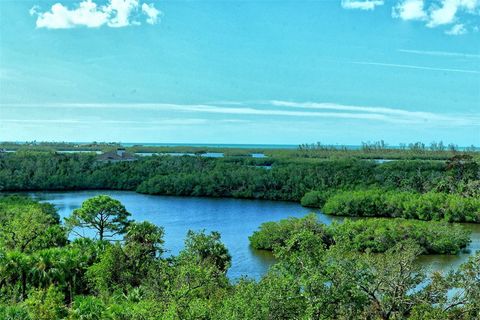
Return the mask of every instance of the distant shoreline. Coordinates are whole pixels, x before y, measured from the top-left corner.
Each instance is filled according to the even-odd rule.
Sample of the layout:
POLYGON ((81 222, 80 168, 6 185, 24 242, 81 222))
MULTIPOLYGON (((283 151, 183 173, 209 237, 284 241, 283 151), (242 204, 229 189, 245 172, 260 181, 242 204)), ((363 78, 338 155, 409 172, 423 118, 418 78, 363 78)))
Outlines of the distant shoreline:
MULTIPOLYGON (((182 147, 228 149, 260 149, 293 150, 298 149, 301 144, 241 144, 201 143, 163 143, 129 142, 83 142, 39 141, 33 141, 35 142, 27 141, 0 141, 0 146, 6 144, 27 145, 46 146, 50 145, 52 146, 64 144, 67 145, 84 145, 95 144, 108 146, 109 145, 113 146, 132 147, 182 147)), ((365 146, 361 145, 326 144, 322 144, 321 147, 335 149, 360 150, 365 146)), ((384 149, 397 150, 405 149, 405 146, 395 145, 386 145, 384 149)), ((469 151, 467 150, 473 146, 461 146, 455 145, 456 151, 469 151)))

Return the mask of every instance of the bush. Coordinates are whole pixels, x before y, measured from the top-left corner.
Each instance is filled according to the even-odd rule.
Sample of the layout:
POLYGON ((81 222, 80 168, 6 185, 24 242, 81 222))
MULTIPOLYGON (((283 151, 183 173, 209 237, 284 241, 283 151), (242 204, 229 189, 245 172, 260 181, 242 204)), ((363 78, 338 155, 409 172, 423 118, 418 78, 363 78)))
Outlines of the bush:
POLYGON ((457 254, 470 243, 470 232, 460 225, 452 225, 445 222, 428 221, 430 222, 399 219, 374 218, 354 221, 346 219, 343 223, 335 223, 330 227, 330 233, 333 234, 335 241, 348 243, 354 250, 362 252, 369 250, 373 252, 385 252, 399 242, 411 239, 427 254, 457 254))
POLYGON ((423 194, 408 192, 402 192, 386 191, 379 189, 369 189, 360 191, 340 192, 334 195, 327 200, 322 210, 325 214, 344 216, 385 217, 398 217, 410 219, 427 220, 442 220, 450 222, 480 222, 480 199, 465 197, 455 194, 450 194, 435 192, 430 192, 423 194))
POLYGON ((277 246, 283 246, 285 243, 292 235, 300 233, 302 231, 308 231, 320 237, 323 244, 328 245, 332 244, 332 238, 327 232, 324 224, 318 222, 316 215, 312 213, 302 218, 290 218, 281 220, 277 222, 268 222, 264 223, 260 226, 259 230, 254 232, 249 238, 251 246, 256 249, 272 250, 277 246))
POLYGON ((93 296, 80 296, 75 298, 74 302, 70 310, 69 319, 74 320, 103 320, 102 315, 106 309, 106 306, 100 298, 93 296))
POLYGON ((320 208, 322 208, 327 200, 332 194, 334 192, 330 191, 310 191, 305 194, 301 199, 301 205, 305 207, 320 208))
POLYGON ((24 306, 19 304, 17 305, 0 305, 0 319, 5 320, 29 320, 33 319, 29 316, 28 312, 24 306))
POLYGON ((256 231, 249 237, 251 246, 256 249, 261 249, 274 251, 278 248, 285 247, 289 240, 306 231, 316 236, 314 246, 320 250, 325 247, 329 247, 333 243, 346 245, 348 249, 361 252, 370 251, 378 253, 383 253, 401 242, 409 240, 419 246, 425 254, 457 254, 470 243, 470 232, 460 225, 454 225, 444 222, 407 220, 399 218, 390 219, 384 218, 371 218, 354 221, 346 219, 343 223, 335 223, 330 226, 326 226, 317 220, 315 214, 310 214, 303 218, 290 218, 274 222, 268 222, 261 225, 258 231, 256 231))
POLYGON ((25 304, 32 319, 45 320, 51 320, 62 319, 66 314, 66 309, 64 305, 64 296, 60 289, 52 285, 46 289, 37 289, 30 292, 29 297, 25 302, 25 304))

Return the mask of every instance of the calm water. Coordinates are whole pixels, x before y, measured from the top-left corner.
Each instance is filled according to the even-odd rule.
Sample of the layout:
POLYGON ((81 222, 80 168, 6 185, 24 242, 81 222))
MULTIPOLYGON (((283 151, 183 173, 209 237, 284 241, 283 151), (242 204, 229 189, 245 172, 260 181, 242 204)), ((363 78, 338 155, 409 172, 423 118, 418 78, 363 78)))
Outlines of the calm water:
MULTIPOLYGON (((66 217, 86 199, 99 194, 106 194, 121 201, 132 214, 132 218, 138 221, 147 220, 165 228, 165 247, 170 251, 166 254, 177 254, 183 247, 183 242, 188 229, 196 230, 219 231, 232 256, 232 266, 229 272, 229 276, 235 279, 243 275, 256 278, 260 278, 274 261, 272 255, 267 252, 257 251, 250 248, 248 238, 258 227, 261 223, 269 221, 277 221, 291 216, 300 217, 312 211, 295 203, 271 201, 228 199, 154 196, 122 191, 84 191, 80 192, 53 192, 31 193, 34 197, 53 203, 58 209, 61 216, 66 217)), ((457 256, 443 255, 425 256, 420 258, 420 263, 430 268, 435 269, 447 270, 457 266, 468 258, 469 253, 463 253, 457 256)), ((472 230, 472 243, 469 248, 471 252, 480 249, 480 224, 466 226, 472 230)), ((318 213, 319 220, 327 224, 338 218, 318 213)))
MULTIPOLYGON (((311 211, 295 203, 231 199, 200 198, 156 196, 144 195, 132 192, 116 191, 83 191, 81 192, 63 192, 31 193, 36 197, 54 204, 58 209, 61 216, 66 217, 85 200, 99 194, 106 194, 122 202, 135 220, 140 221, 147 220, 165 228, 165 246, 170 254, 177 254, 183 247, 184 238, 189 229, 196 230, 219 231, 225 244, 233 258, 229 274, 230 278, 237 278, 243 275, 258 278, 263 274, 273 262, 272 256, 267 252, 259 252, 250 248, 248 238, 258 227, 263 222, 278 220, 291 216, 300 217, 311 211)), ((324 216, 322 220, 329 223, 333 218, 324 216)))

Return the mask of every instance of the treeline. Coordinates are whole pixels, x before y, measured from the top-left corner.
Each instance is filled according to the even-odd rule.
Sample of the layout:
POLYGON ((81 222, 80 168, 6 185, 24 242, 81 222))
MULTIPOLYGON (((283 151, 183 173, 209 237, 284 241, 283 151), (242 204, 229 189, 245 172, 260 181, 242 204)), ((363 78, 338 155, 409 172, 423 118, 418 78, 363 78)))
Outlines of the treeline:
POLYGON ((446 160, 452 157, 468 155, 473 156, 478 156, 479 149, 473 145, 463 148, 451 143, 447 145, 442 142, 433 142, 428 145, 421 142, 410 143, 408 144, 402 143, 398 146, 391 147, 382 140, 374 142, 362 142, 361 146, 357 147, 350 147, 339 145, 326 145, 319 142, 315 144, 300 144, 296 153, 291 152, 276 152, 277 156, 283 153, 284 156, 294 157, 317 158, 340 157, 355 157, 361 159, 405 159, 413 160, 418 159, 429 160, 446 160))
POLYGON ((27 141, 22 143, 16 142, 0 142, 0 149, 5 149, 13 151, 43 151, 47 152, 62 151, 95 151, 110 150, 113 148, 121 147, 121 143, 111 142, 102 142, 82 143, 82 144, 67 142, 58 142, 36 141, 27 141))
POLYGON ((319 222, 315 214, 310 214, 303 218, 290 218, 274 222, 263 223, 249 238, 251 246, 256 249, 269 250, 269 251, 280 250, 288 244, 289 239, 305 232, 315 235, 320 240, 319 247, 326 248, 336 244, 341 244, 353 250, 364 252, 383 253, 393 248, 401 242, 409 240, 417 245, 424 254, 457 254, 470 243, 470 232, 460 225, 455 225, 439 222, 430 222, 399 219, 386 219, 378 218, 353 221, 347 219, 340 223, 334 223, 328 226, 319 222))
POLYGON ((399 217, 408 219, 429 220, 444 220, 450 222, 472 222, 476 223, 480 222, 480 198, 476 197, 466 197, 456 194, 450 194, 435 192, 429 192, 424 194, 420 194, 411 192, 387 191, 380 189, 369 189, 365 190, 338 192, 327 199, 322 210, 325 214, 344 216, 375 217, 399 217))
POLYGON ((467 195, 479 190, 480 182, 480 165, 471 157, 456 157, 445 163, 433 161, 396 161, 382 164, 354 159, 336 159, 311 161, 280 159, 215 159, 200 157, 183 157, 159 156, 144 158, 134 162, 104 163, 97 161, 95 155, 43 153, 20 152, 20 153, 0 155, 0 191, 104 189, 130 190, 152 194, 247 198, 298 201, 308 192, 314 190, 335 190, 374 187, 424 193, 432 190, 450 193, 459 193, 467 195))
POLYGON ((470 155, 478 158, 479 147, 472 146, 461 148, 454 144, 447 145, 442 142, 433 142, 428 145, 421 142, 402 144, 394 147, 387 145, 384 141, 370 142, 362 142, 361 146, 327 145, 319 143, 313 144, 302 144, 295 148, 256 147, 248 148, 212 146, 190 146, 186 145, 172 146, 153 146, 137 145, 125 147, 121 143, 113 142, 95 142, 82 144, 63 142, 41 142, 34 141, 25 143, 9 142, 0 142, 0 149, 24 151, 42 151, 46 152, 65 151, 110 151, 123 146, 129 153, 186 153, 198 155, 206 153, 223 153, 225 157, 233 158, 238 157, 251 157, 251 153, 262 153, 271 158, 296 159, 316 159, 339 158, 416 160, 447 160, 452 157, 470 155))
POLYGON ((305 319, 479 319, 480 307, 480 253, 473 256, 457 270, 445 275, 438 273, 427 275, 414 261, 423 250, 411 239, 397 243, 382 254, 361 253, 351 246, 353 242, 339 242, 328 246, 323 246, 325 233, 312 221, 305 220, 296 232, 289 234, 275 252, 278 261, 261 280, 241 279, 233 284, 226 276, 231 258, 218 233, 188 232, 184 249, 176 256, 166 257, 163 245, 163 229, 148 222, 129 221, 129 214, 119 202, 105 195, 86 200, 80 208, 73 212, 66 225, 60 225, 49 207, 25 199, 9 198, 0 200, 0 319, 40 320, 121 319, 137 320, 178 319, 232 320, 305 319), (99 236, 102 231, 105 239, 101 241, 93 238, 78 238, 70 243, 67 239, 68 231, 87 226, 99 236), (49 241, 51 226, 63 230, 63 242, 49 241), (42 238, 48 245, 35 240, 42 238), (4 230, 16 230, 14 235, 4 230), (115 233, 115 238, 106 237, 115 233))

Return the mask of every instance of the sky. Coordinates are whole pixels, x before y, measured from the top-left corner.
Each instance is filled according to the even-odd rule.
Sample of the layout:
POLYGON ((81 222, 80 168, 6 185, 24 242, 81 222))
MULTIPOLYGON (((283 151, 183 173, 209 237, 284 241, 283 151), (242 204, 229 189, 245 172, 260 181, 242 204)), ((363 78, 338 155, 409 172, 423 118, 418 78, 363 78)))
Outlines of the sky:
POLYGON ((248 0, 0 0, 0 141, 101 141, 167 143, 285 144, 312 143, 358 145, 362 142, 384 140, 390 144, 441 141, 462 146, 480 145, 480 0, 326 0, 322 1, 248 0))

